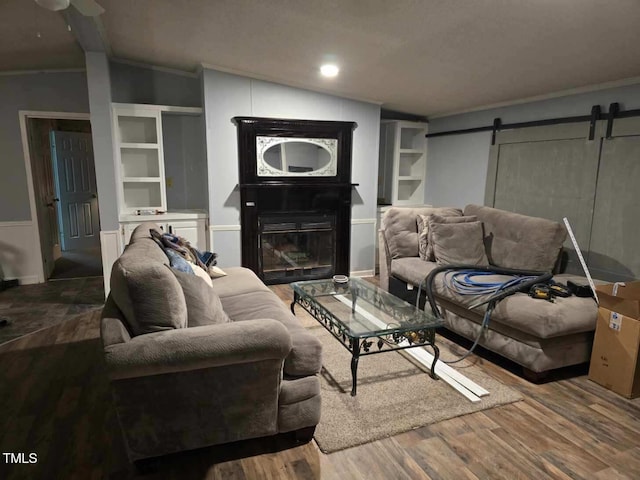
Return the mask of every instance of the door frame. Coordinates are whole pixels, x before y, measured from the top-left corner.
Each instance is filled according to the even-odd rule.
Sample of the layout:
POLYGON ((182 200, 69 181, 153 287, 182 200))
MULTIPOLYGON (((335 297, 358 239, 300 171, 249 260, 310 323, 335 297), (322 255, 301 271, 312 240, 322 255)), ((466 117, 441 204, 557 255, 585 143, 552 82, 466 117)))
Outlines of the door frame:
POLYGON ((28 118, 45 119, 90 120, 90 113, 39 111, 21 110, 18 112, 23 152, 23 156, 26 174, 30 208, 31 222, 33 226, 35 237, 35 241, 40 251, 36 273, 39 283, 43 283, 47 280, 45 277, 43 256, 38 218, 37 213, 33 174, 31 164, 31 154, 28 135, 28 118))

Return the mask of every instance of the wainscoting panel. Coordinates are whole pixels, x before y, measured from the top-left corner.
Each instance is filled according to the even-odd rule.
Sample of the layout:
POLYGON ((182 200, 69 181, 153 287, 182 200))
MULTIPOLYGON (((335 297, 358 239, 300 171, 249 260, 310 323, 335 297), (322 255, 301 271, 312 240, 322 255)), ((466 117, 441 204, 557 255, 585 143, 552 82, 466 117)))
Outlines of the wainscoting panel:
POLYGON ((113 264, 115 262, 122 252, 124 247, 122 244, 122 236, 119 230, 114 230, 110 231, 100 231, 100 237, 103 271, 105 298, 108 296, 110 289, 110 277, 113 264))
POLYGON ((240 225, 209 225, 209 243, 211 251, 218 254, 217 262, 220 268, 237 266, 241 266, 241 246, 240 225))
POLYGON ((34 223, 30 221, 17 221, 13 222, 0 222, 0 277, 6 279, 18 279, 21 284, 31 284, 44 282, 40 247, 37 237, 34 223))
POLYGON ((375 217, 366 219, 351 219, 351 241, 350 264, 350 271, 352 276, 371 276, 374 274, 375 262, 375 249, 376 221, 375 217))

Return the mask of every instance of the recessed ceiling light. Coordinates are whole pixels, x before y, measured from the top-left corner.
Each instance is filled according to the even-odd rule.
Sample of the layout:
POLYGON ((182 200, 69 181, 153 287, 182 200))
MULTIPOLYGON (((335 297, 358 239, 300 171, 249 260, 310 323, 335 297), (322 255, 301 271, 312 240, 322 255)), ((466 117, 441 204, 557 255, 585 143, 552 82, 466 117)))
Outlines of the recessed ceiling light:
POLYGON ((337 76, 339 72, 339 68, 336 65, 332 64, 325 64, 320 67, 320 71, 323 76, 328 77, 333 77, 337 76))

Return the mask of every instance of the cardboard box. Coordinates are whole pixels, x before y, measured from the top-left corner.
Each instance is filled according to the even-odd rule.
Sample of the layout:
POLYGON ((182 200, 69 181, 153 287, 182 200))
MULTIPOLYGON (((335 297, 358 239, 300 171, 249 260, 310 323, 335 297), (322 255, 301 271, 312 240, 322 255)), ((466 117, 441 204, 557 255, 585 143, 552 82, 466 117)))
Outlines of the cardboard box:
POLYGON ((640 337, 640 281, 635 282, 626 282, 624 286, 620 284, 612 284, 600 285, 596 287, 599 299, 598 317, 588 378, 593 381, 627 398, 634 398, 640 395, 640 367, 639 363, 640 337))

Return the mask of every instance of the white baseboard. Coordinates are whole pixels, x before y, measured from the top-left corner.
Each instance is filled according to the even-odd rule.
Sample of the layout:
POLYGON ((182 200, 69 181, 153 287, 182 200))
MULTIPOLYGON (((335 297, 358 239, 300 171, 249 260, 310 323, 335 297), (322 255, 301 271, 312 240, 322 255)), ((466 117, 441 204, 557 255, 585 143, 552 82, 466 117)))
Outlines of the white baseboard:
POLYGON ((376 219, 374 218, 354 219, 352 217, 351 222, 351 224, 354 225, 375 224, 376 223, 376 219))
POLYGON ((16 277, 6 276, 5 275, 4 280, 18 280, 19 284, 22 285, 34 284, 41 283, 40 281, 39 283, 38 275, 31 275, 29 276, 16 277))
POLYGON ((355 277, 372 277, 375 275, 374 270, 363 270, 359 271, 354 271, 350 272, 350 276, 355 277))
POLYGON ((224 231, 240 231, 242 227, 238 224, 233 224, 231 225, 210 225, 209 227, 209 231, 211 232, 224 231))
POLYGON ((123 249, 122 241, 122 236, 119 230, 115 230, 113 231, 100 231, 100 237, 102 258, 105 298, 108 296, 110 289, 110 281, 111 271, 113 264, 121 254, 123 249))

